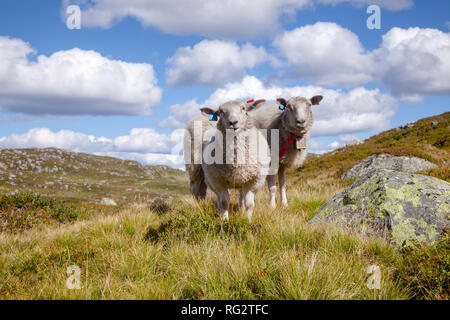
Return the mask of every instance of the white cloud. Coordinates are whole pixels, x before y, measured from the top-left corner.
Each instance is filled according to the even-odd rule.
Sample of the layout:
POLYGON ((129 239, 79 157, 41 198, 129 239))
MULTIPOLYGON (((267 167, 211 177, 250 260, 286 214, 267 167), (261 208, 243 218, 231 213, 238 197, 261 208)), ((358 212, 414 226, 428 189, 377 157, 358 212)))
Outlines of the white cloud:
POLYGON ((52 147, 61 148, 78 152, 88 152, 92 153, 98 150, 110 150, 112 147, 112 140, 102 137, 98 137, 68 130, 61 130, 57 132, 54 132, 47 128, 34 128, 23 134, 12 134, 9 136, 0 138, 0 148, 39 148, 52 147))
POLYGON ((114 139, 114 149, 118 151, 125 152, 148 153, 170 153, 177 143, 181 142, 182 136, 179 131, 175 130, 171 134, 167 135, 156 132, 153 128, 133 128, 128 136, 120 136, 114 139))
POLYGON ((400 97, 404 102, 413 103, 420 101, 423 95, 450 95, 450 33, 445 33, 436 29, 423 29, 415 27, 407 29, 393 28, 383 36, 383 40, 380 48, 374 51, 376 69, 379 77, 391 91, 393 95, 400 97))
POLYGON ((318 0, 317 2, 324 4, 336 5, 343 3, 348 3, 359 7, 367 5, 378 5, 383 8, 393 11, 397 11, 411 8, 414 5, 413 0, 356 0, 318 0))
POLYGON ((395 114, 397 107, 396 100, 389 95, 382 93, 377 89, 370 90, 360 87, 347 91, 332 89, 328 89, 316 86, 296 86, 292 87, 266 86, 258 79, 252 76, 246 76, 242 81, 228 84, 223 88, 217 89, 211 96, 201 103, 190 100, 185 104, 174 106, 168 109, 170 117, 159 125, 177 124, 179 128, 183 128, 192 117, 199 113, 199 109, 204 106, 217 107, 222 103, 229 100, 242 100, 263 98, 269 101, 273 101, 279 97, 289 98, 295 96, 311 97, 319 94, 325 96, 319 107, 315 106, 313 110, 315 121, 312 131, 313 136, 326 136, 365 131, 378 131, 388 128, 390 120, 395 114), (190 112, 182 113, 177 112, 188 108, 190 112))
POLYGON ((295 77, 305 77, 309 78, 313 84, 329 86, 353 86, 368 82, 373 80, 372 74, 373 64, 371 57, 365 50, 358 38, 356 34, 334 23, 318 22, 318 23, 297 28, 291 31, 286 31, 277 37, 273 43, 278 50, 280 55, 285 58, 290 69, 295 77))
POLYGON ((347 134, 339 136, 339 140, 342 142, 346 143, 347 142, 356 140, 360 140, 358 136, 350 134, 347 134))
POLYGON ((319 154, 323 154, 331 151, 341 147, 343 146, 341 142, 337 141, 334 141, 330 143, 327 143, 318 139, 310 139, 307 149, 309 153, 319 154))
POLYGON ((125 159, 131 159, 139 161, 146 164, 164 164, 179 168, 183 168, 182 146, 183 130, 176 130, 167 135, 158 133, 153 129, 149 128, 136 128, 131 130, 129 135, 125 136, 120 136, 113 139, 109 139, 104 137, 99 137, 69 130, 62 130, 54 132, 47 128, 34 128, 23 134, 12 134, 8 136, 0 138, 0 148, 37 148, 54 147, 79 152, 93 153, 99 155, 107 155, 125 159))
POLYGON ((240 46, 233 42, 214 40, 204 40, 191 47, 183 47, 179 49, 174 56, 168 59, 169 67, 166 73, 167 81, 170 84, 180 86, 199 84, 212 87, 216 87, 231 81, 238 80, 244 76, 247 68, 252 68, 256 65, 267 60, 269 56, 263 47, 256 47, 248 43, 240 46))
POLYGON ((358 38, 353 32, 334 23, 327 23, 319 22, 282 33, 274 40, 273 45, 278 49, 279 55, 285 59, 284 63, 291 71, 287 75, 296 78, 307 78, 314 84, 325 86, 355 86, 373 82, 381 82, 390 90, 391 94, 404 103, 416 103, 421 101, 425 95, 450 95, 450 33, 446 33, 436 29, 408 28, 410 29, 393 28, 383 36, 381 46, 371 51, 365 50, 358 38))
POLYGON ((94 27, 109 28, 127 17, 131 17, 137 20, 145 27, 155 27, 167 33, 179 35, 186 35, 195 34, 213 38, 244 39, 260 36, 273 36, 280 28, 280 20, 285 17, 295 17, 296 12, 306 7, 311 7, 316 3, 334 5, 345 3, 349 3, 358 7, 371 4, 377 4, 386 9, 396 11, 410 8, 413 4, 413 0, 277 0, 260 0, 256 2, 245 0, 155 0, 150 1, 136 0, 63 0, 62 13, 69 4, 80 4, 82 8, 82 27, 94 27))
POLYGON ((318 136, 333 135, 337 135, 367 131, 373 131, 377 132, 389 128, 390 120, 395 115, 397 108, 397 104, 396 99, 387 94, 383 94, 377 89, 369 90, 362 87, 359 87, 346 92, 339 90, 323 90, 324 99, 320 106, 314 109, 315 122, 312 130, 312 134, 318 136))
POLYGON ((308 0, 262 0, 257 3, 245 0, 230 0, 226 1, 218 0, 154 0, 150 1, 134 0, 100 0, 88 1, 84 0, 72 1, 64 0, 63 5, 63 12, 68 4, 78 3, 82 6, 82 27, 97 27, 108 28, 126 17, 132 17, 139 21, 144 27, 155 27, 171 34, 182 35, 196 34, 209 37, 215 37, 232 39, 245 39, 263 34, 274 34, 280 27, 278 20, 282 15, 291 15, 312 1, 308 0))
POLYGON ((159 122, 158 126, 163 128, 165 127, 175 129, 184 127, 189 120, 193 118, 198 114, 200 109, 204 105, 198 104, 196 100, 190 100, 182 104, 173 105, 167 108, 169 115, 165 120, 159 122))
POLYGON ((162 91, 157 85, 157 81, 152 65, 143 63, 130 63, 106 58, 94 51, 87 51, 76 48, 69 50, 56 52, 49 56, 41 55, 37 56, 35 61, 29 58, 30 54, 34 52, 28 44, 19 39, 11 39, 7 37, 0 37, 0 105, 0 111, 6 112, 42 115, 46 114, 61 115, 128 115, 151 114, 150 107, 160 102, 162 91))

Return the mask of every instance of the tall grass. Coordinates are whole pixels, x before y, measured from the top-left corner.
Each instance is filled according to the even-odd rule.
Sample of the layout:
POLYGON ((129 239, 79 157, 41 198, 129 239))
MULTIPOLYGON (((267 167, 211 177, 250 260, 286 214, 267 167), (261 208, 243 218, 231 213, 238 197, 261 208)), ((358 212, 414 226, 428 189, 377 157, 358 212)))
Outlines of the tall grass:
POLYGON ((147 205, 135 204, 116 215, 104 215, 58 227, 41 226, 20 234, 0 233, 0 298, 5 299, 296 299, 406 299, 412 297, 421 298, 403 280, 399 272, 403 262, 403 254, 381 240, 364 238, 358 235, 345 233, 329 225, 313 228, 307 222, 333 188, 328 191, 292 190, 289 194, 292 205, 287 209, 266 210, 267 195, 258 196, 254 222, 250 223, 234 211, 229 222, 224 222, 217 216, 212 199, 198 205, 188 197, 172 202, 167 211, 152 211, 147 205), (77 264, 81 269, 81 290, 70 290, 66 287, 67 267, 77 264), (371 265, 379 265, 381 272, 381 289, 369 289, 366 284, 369 275, 366 269, 371 265), (324 197, 316 197, 320 192, 324 197))

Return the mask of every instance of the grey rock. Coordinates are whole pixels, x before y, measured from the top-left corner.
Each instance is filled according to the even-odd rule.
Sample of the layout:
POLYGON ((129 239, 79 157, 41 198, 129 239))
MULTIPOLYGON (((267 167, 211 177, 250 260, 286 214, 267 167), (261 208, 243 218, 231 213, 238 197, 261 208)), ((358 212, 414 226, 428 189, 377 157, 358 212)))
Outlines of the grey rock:
POLYGON ((107 198, 102 198, 102 201, 101 199, 100 204, 104 205, 117 206, 117 204, 113 199, 107 198))
POLYGON ((412 173, 427 170, 436 167, 436 165, 426 160, 417 157, 397 156, 393 156, 385 154, 377 154, 368 157, 357 164, 342 174, 341 179, 351 179, 365 175, 366 173, 375 169, 384 169, 393 170, 412 173))
POLYGON ((347 142, 346 141, 346 146, 353 146, 363 144, 363 141, 358 138, 351 140, 347 142))

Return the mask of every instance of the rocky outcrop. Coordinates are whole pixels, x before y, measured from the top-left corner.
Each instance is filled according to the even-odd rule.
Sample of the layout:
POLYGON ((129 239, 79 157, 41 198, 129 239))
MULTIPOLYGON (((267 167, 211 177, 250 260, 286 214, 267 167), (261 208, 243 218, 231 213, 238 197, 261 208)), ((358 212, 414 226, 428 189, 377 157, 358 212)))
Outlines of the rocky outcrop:
POLYGON ((341 226, 353 228, 366 234, 384 237, 398 246, 410 245, 417 241, 428 243, 439 239, 444 231, 449 226, 450 202, 450 183, 433 177, 390 170, 375 170, 367 173, 356 181, 349 187, 329 200, 319 211, 310 222, 314 224, 322 222, 334 222, 341 226))
POLYGON ((341 177, 343 179, 350 179, 362 176, 373 170, 381 169, 385 169, 406 172, 412 173, 427 170, 436 167, 436 165, 426 160, 417 157, 399 156, 393 156, 386 154, 376 154, 366 158, 345 172, 341 177))
POLYGON ((350 140, 346 142, 346 146, 353 146, 363 144, 363 141, 358 138, 352 140, 350 140))

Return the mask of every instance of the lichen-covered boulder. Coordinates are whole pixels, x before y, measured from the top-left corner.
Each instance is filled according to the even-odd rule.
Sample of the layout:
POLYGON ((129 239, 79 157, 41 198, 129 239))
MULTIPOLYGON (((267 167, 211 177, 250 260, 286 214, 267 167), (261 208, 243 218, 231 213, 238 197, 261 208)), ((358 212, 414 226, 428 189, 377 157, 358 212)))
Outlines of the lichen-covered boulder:
POLYGON ((311 223, 316 224, 322 221, 333 222, 345 227, 350 227, 369 235, 380 236, 392 242, 397 246, 411 245, 416 242, 431 242, 439 239, 444 231, 448 228, 450 211, 450 183, 433 177, 390 170, 374 170, 361 177, 346 189, 329 200, 312 219, 311 223))
POLYGON ((426 160, 417 157, 399 156, 393 156, 386 154, 376 154, 368 157, 363 160, 344 173, 341 177, 343 179, 350 179, 362 176, 366 174, 370 171, 378 169, 384 169, 393 170, 412 173, 427 170, 436 167, 436 165, 426 160))

